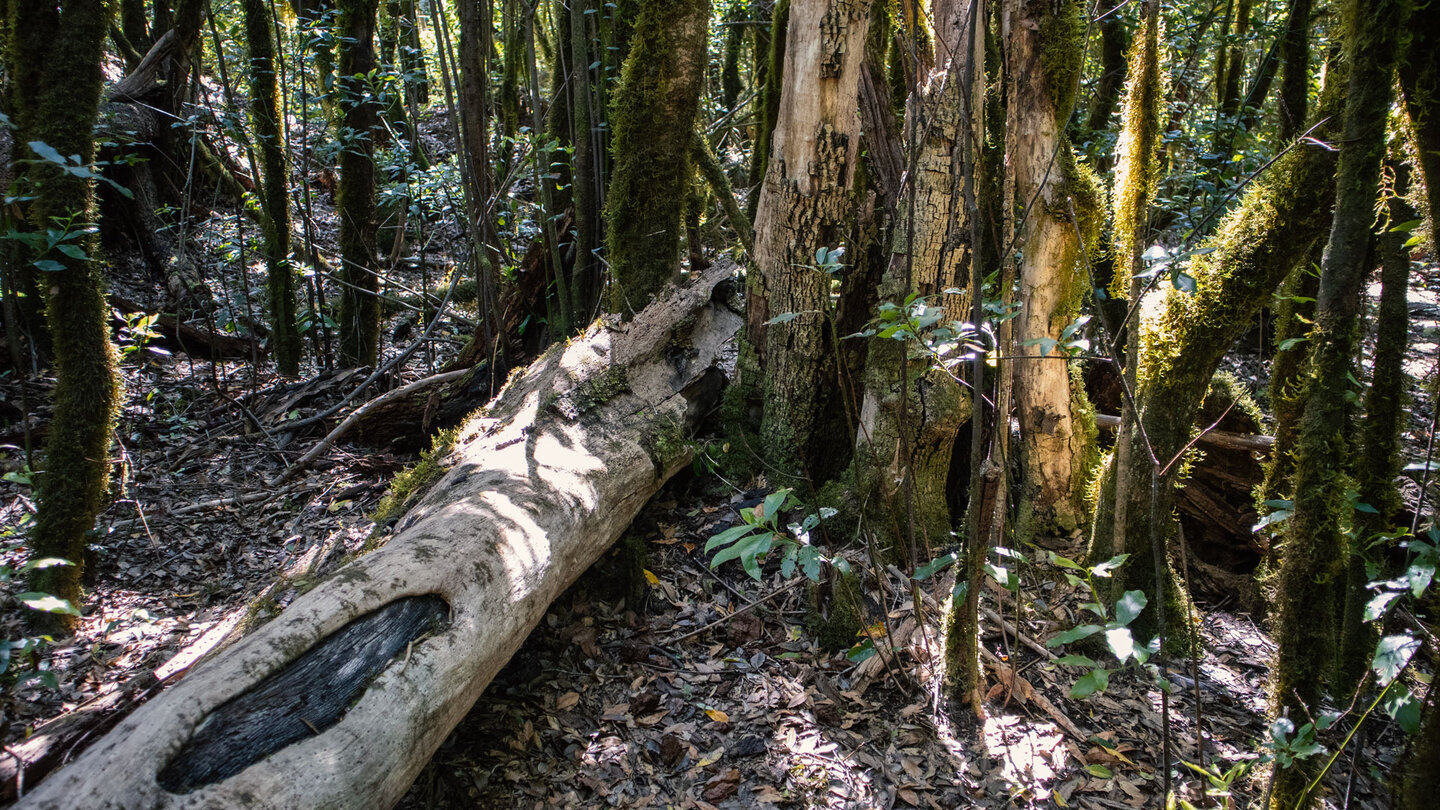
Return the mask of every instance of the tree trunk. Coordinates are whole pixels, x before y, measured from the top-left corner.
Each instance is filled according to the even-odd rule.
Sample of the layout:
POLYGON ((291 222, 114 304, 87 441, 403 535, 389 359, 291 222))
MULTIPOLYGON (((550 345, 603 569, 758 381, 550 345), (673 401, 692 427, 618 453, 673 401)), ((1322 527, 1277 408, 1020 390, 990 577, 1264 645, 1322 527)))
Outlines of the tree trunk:
POLYGON ((1437 109, 1437 101, 1440 97, 1440 16, 1432 6, 1428 12, 1412 15, 1409 47, 1397 70, 1405 107, 1415 136, 1417 161, 1425 188, 1433 252, 1440 243, 1440 230, 1436 227, 1440 220, 1440 113, 1437 109))
MULTIPOLYGON (((1274 691, 1276 713, 1298 720, 1318 708, 1333 661, 1334 627, 1330 621, 1317 621, 1317 616, 1333 616, 1334 578, 1343 579, 1348 478, 1343 474, 1350 452, 1347 436, 1351 409, 1342 393, 1349 389, 1358 335, 1360 297, 1368 268, 1366 262, 1385 146, 1386 113, 1391 103, 1394 66, 1410 7, 1404 0, 1351 1, 1346 3, 1346 46, 1350 69, 1337 174, 1336 204, 1329 239, 1322 260, 1307 396, 1296 454, 1294 514, 1286 528, 1277 592, 1278 633, 1274 691)), ((1319 765, 1313 758, 1278 773, 1271 807, 1311 806, 1304 789, 1319 765)))
POLYGON ((261 198, 263 212, 264 250, 267 266, 267 286, 271 331, 269 346, 280 373, 289 376, 298 375, 302 347, 296 319, 296 291, 295 274, 289 260, 290 244, 289 177, 286 160, 286 140, 283 132, 275 65, 274 25, 268 4, 263 0, 245 0, 242 4, 250 56, 251 115, 260 150, 263 179, 261 198))
POLYGON ((341 138, 340 179, 335 202, 340 222, 339 239, 342 259, 339 319, 341 363, 348 367, 375 365, 378 356, 380 315, 379 284, 376 251, 374 140, 378 124, 378 110, 365 86, 367 74, 376 67, 373 40, 378 0, 341 0, 339 6, 338 100, 343 109, 346 134, 341 138))
MULTIPOLYGON (((1394 482, 1402 470, 1400 437, 1408 419, 1405 409, 1408 380, 1404 365, 1408 346, 1409 324, 1407 300, 1411 263, 1408 232, 1387 229, 1382 238, 1381 290, 1375 324, 1375 345, 1370 379, 1365 398, 1361 440, 1353 468, 1359 504, 1369 505, 1373 512, 1357 511, 1353 517, 1353 541, 1346 561, 1347 571, 1337 659, 1335 694, 1348 696, 1366 675, 1379 634, 1378 623, 1364 622, 1364 608, 1373 595, 1367 584, 1390 573, 1380 557, 1396 550, 1393 542, 1382 544, 1373 552, 1368 548, 1380 533, 1389 531, 1402 505, 1400 493, 1394 482), (1372 564, 1379 563, 1380 577, 1369 576, 1372 564)), ((1408 167, 1401 165, 1394 166, 1395 184, 1387 201, 1389 227, 1413 220, 1416 213, 1403 196, 1410 190, 1408 167)))
POLYGON ((42 784, 19 805, 23 808, 278 808, 309 807, 384 808, 392 806, 560 593, 616 540, 648 499, 691 455, 684 436, 711 407, 722 380, 714 364, 740 324, 739 316, 711 300, 715 285, 734 271, 722 264, 691 285, 660 299, 627 326, 597 324, 567 346, 556 345, 465 427, 446 474, 401 522, 394 539, 336 572, 248 637, 133 714, 80 758, 42 784), (347 672, 365 666, 360 678, 347 672))
POLYGON ((678 272, 683 208, 692 177, 691 144, 704 74, 710 0, 643 0, 631 39, 620 86, 615 94, 612 111, 614 168, 606 204, 609 255, 613 278, 609 301, 612 311, 638 313, 678 272))
MULTIPOLYGON (((31 590, 50 593, 81 606, 81 575, 88 534, 105 499, 110 468, 109 448, 120 391, 110 337, 99 241, 89 228, 95 220, 93 181, 61 169, 55 159, 69 168, 90 166, 95 156, 94 130, 103 84, 104 45, 113 9, 103 0, 68 0, 62 3, 8 0, 4 4, 7 66, 16 150, 26 161, 14 163, 17 186, 33 196, 12 223, 25 246, 13 252, 38 273, 36 281, 45 303, 46 323, 53 347, 56 376, 53 417, 37 488, 37 515, 30 537, 32 559, 61 558, 71 564, 38 568, 30 576, 31 590), (62 227, 72 251, 47 250, 46 233, 62 227), (31 150, 30 143, 41 143, 51 150, 52 158, 31 150)), ((67 627, 72 616, 42 613, 45 628, 67 627)))
MULTIPOLYGON (((757 319, 767 333, 758 343, 764 346, 764 403, 760 432, 761 452, 777 470, 786 475, 802 475, 819 449, 811 443, 821 431, 823 391, 832 379, 834 345, 827 327, 831 275, 817 266, 817 249, 837 246, 851 208, 849 190, 853 182, 859 147, 859 121, 856 102, 869 18, 869 0, 795 0, 790 4, 779 116, 771 139, 771 151, 756 218, 756 263, 768 315, 757 319), (772 315, 791 320, 764 327, 772 315)), ((758 313, 752 313, 750 327, 755 330, 758 313)))
MULTIPOLYGON (((1334 162, 1331 151, 1317 146, 1301 146, 1280 158, 1222 221, 1215 235, 1203 244, 1215 251, 1192 259, 1185 272, 1196 280, 1193 294, 1171 292, 1144 345, 1137 396, 1144 432, 1132 431, 1124 439, 1133 458, 1148 459, 1145 436, 1162 464, 1168 464, 1190 439, 1197 411, 1224 354, 1246 328, 1308 246, 1325 235, 1332 197, 1334 162)), ((1128 538, 1149 538, 1151 529, 1151 468, 1145 464, 1132 464, 1125 480, 1117 481, 1113 463, 1104 472, 1090 548, 1091 560, 1104 561, 1121 549, 1133 554, 1115 586, 1123 590, 1140 589, 1154 600, 1154 562, 1149 543, 1128 543, 1128 538), (1117 535, 1115 509, 1124 508, 1128 515, 1125 537, 1117 535), (1123 497, 1125 507, 1114 505, 1123 497)), ((1343 82, 1329 82, 1317 117, 1325 119, 1337 113, 1343 98, 1343 82)), ((1180 465, 1174 463, 1162 481, 1157 514, 1168 523, 1175 473, 1180 465)), ((1182 602, 1171 598, 1166 605, 1168 627, 1189 626, 1182 602)), ((1153 611, 1145 611, 1133 624, 1137 637, 1148 638, 1157 629, 1153 611)), ((1317 138, 1334 137, 1339 127, 1317 129, 1317 138)), ((1183 594, 1174 577, 1166 593, 1183 594)))
POLYGON ((1090 137, 1109 129, 1111 118, 1119 103, 1126 76, 1126 57, 1130 47, 1130 38, 1125 17, 1118 8, 1120 0, 1099 0, 1096 6, 1096 13, 1103 16, 1099 23, 1101 34, 1101 73, 1096 83, 1088 113, 1086 129, 1090 137))
POLYGON ((1013 179, 1015 205, 1020 209, 1011 259, 1017 263, 1021 307, 1015 320, 1017 353, 1025 356, 1015 364, 1015 402, 1023 443, 1021 454, 1025 482, 1020 501, 1017 532, 1021 537, 1053 529, 1072 530, 1083 521, 1082 460, 1087 451, 1087 431, 1074 422, 1069 371, 1065 353, 1056 348, 1062 330, 1074 320, 1087 287, 1075 228, 1067 216, 1067 198, 1072 198, 1081 217, 1092 216, 1101 195, 1092 178, 1081 174, 1062 131, 1074 100, 1085 26, 1080 3, 1070 0, 1057 4, 1046 0, 1007 0, 1003 16, 1008 88, 1006 135, 1007 159, 1013 179))
POLYGON ((1306 119, 1309 88, 1309 46, 1312 0, 1292 0, 1283 34, 1281 81, 1279 101, 1279 138, 1282 146, 1294 139, 1306 119))

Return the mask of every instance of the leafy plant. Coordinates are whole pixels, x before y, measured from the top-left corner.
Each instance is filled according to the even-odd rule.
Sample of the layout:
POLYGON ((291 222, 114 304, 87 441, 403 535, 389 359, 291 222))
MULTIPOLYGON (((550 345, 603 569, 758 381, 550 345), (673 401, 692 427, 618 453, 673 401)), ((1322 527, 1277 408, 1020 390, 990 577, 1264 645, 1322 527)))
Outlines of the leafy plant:
MULTIPOLYGON (((0 685, 7 689, 16 689, 35 681, 49 688, 55 688, 58 684, 54 673, 40 668, 43 650, 55 641, 49 636, 32 637, 0 641, 0 685)), ((73 604, 52 594, 32 591, 20 593, 9 597, 28 610, 79 616, 80 612, 73 604)), ((52 567, 71 565, 70 561, 58 558, 40 558, 31 560, 17 569, 9 565, 0 565, 0 584, 7 585, 19 574, 52 567)))
POLYGON ((834 509, 824 508, 782 528, 780 518, 782 512, 801 505, 788 487, 769 494, 759 505, 740 509, 741 522, 711 537, 705 547, 705 553, 720 549, 711 560, 712 568, 731 560, 739 560, 745 571, 758 582, 761 578, 761 566, 772 550, 780 554, 782 577, 788 579, 798 570, 812 581, 819 582, 822 563, 830 562, 843 570, 849 567, 843 559, 830 559, 810 543, 810 534, 823 520, 836 514, 834 509))
MULTIPOLYGON (((1100 623, 1083 624, 1058 634, 1045 643, 1048 648, 1071 643, 1103 633, 1106 646, 1122 667, 1132 665, 1147 669, 1158 681, 1158 670, 1148 665, 1149 658, 1158 650, 1158 638, 1145 647, 1136 644, 1129 627, 1147 605, 1146 595, 1140 590, 1126 591, 1116 603, 1112 612, 1098 595, 1095 579, 1108 579, 1129 558, 1127 554, 1118 555, 1106 561, 1087 567, 1052 552, 1049 560, 1060 569, 1072 586, 1085 588, 1091 594, 1091 601, 1082 603, 1081 607, 1097 616, 1100 623)), ((1111 673, 1118 671, 1080 654, 1069 654, 1056 660, 1059 664, 1090 669, 1070 687, 1070 696, 1077 700, 1107 689, 1111 673)), ((1162 688, 1168 688, 1168 684, 1162 683, 1162 688)))

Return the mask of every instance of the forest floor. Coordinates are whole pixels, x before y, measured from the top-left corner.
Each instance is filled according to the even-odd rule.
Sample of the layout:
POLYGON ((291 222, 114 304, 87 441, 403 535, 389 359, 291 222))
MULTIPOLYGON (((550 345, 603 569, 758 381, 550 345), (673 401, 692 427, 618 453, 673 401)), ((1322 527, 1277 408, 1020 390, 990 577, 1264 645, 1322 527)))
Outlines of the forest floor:
MULTIPOLYGON (((867 617, 881 653, 861 661, 818 644, 804 581, 781 578, 773 563, 758 582, 732 564, 712 571, 701 549, 766 489, 761 481, 735 488, 710 475, 686 473, 666 487, 630 530, 646 547, 648 576, 638 595, 625 593, 625 562, 611 554, 565 593, 421 774, 401 807, 835 807, 1160 807, 1163 714, 1159 689, 1130 671, 1116 674, 1103 694, 1072 701, 1069 687, 1083 671, 1056 664, 1044 641, 1079 622, 1082 595, 1055 575, 1045 553, 1080 554, 1079 535, 1017 550, 1018 592, 987 590, 984 635, 989 683, 984 718, 936 704, 941 576, 918 586, 893 567, 869 579, 867 617)), ((297 589, 276 577, 301 568, 321 568, 359 550, 374 528, 371 516, 391 477, 414 459, 413 453, 340 442, 306 472, 279 486, 268 483, 324 432, 288 435, 284 422, 317 413, 351 390, 359 378, 333 371, 290 382, 259 373, 243 361, 212 362, 132 341, 122 364, 126 395, 117 435, 116 500, 100 518, 80 632, 36 650, 30 664, 54 675, 4 690, 0 705, 0 742, 13 747, 45 722, 117 692, 138 694, 179 670, 175 658, 202 651, 256 608, 283 609, 297 589)), ((1263 620, 1202 596, 1198 625, 1205 644, 1198 661, 1171 661, 1180 688, 1168 705, 1173 761, 1229 767, 1257 758, 1267 732, 1265 683, 1274 647, 1263 620)), ((23 563, 23 522, 35 509, 26 477, 23 422, 43 434, 50 380, 24 383, 0 375, 0 565, 23 563)), ((1386 778, 1403 738, 1388 720, 1372 718, 1366 744, 1346 750, 1326 777, 1328 807, 1387 807, 1386 778)), ((233 264, 234 217, 218 217, 195 232, 202 265, 221 273, 212 288, 221 310, 235 316, 263 289, 258 267, 229 284, 219 268, 233 264)), ((1419 380, 1433 375, 1440 304, 1433 284, 1412 291, 1414 373, 1419 380)), ((431 373, 463 343, 463 328, 453 322, 387 386, 431 373)), ((119 260, 111 289, 153 303, 158 282, 119 260)), ((412 287, 427 286, 454 263, 453 232, 437 234, 433 278, 400 268, 399 278, 412 287)), ((1264 768, 1237 782, 1222 805, 1259 804, 1264 768)), ((316 218, 322 251, 333 257, 333 214, 317 189, 316 218)), ((1240 352, 1230 366, 1252 385, 1263 385, 1263 367, 1240 352)), ((1179 793, 1199 805, 1202 779, 1179 766, 1179 793)), ((1419 395, 1412 411, 1418 429, 1429 425, 1431 400, 1419 395)), ((0 615, 4 638, 22 638, 21 616, 0 615)), ((405 339, 391 320, 387 353, 403 349, 405 339)))

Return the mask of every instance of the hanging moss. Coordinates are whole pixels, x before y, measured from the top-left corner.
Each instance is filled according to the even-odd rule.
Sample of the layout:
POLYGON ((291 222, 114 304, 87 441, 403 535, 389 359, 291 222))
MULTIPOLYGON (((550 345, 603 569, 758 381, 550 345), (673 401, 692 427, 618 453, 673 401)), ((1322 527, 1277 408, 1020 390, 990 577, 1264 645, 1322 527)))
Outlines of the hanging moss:
POLYGON ((1116 149, 1118 164, 1113 197, 1114 201, 1115 241, 1117 257, 1108 289, 1112 297, 1124 298, 1130 295, 1132 273, 1138 269, 1147 236, 1149 206, 1158 185, 1161 105, 1163 94, 1162 79, 1159 64, 1159 36, 1160 22, 1158 13, 1146 13, 1142 22, 1142 29, 1129 58, 1130 66, 1122 112, 1122 129, 1116 149))
POLYGON ((1318 293, 1318 260, 1321 240, 1316 239, 1309 249, 1309 254, 1287 277, 1278 295, 1281 303, 1274 309, 1275 337, 1278 348, 1271 367, 1271 379, 1268 391, 1273 416, 1275 441, 1265 469, 1264 481, 1257 491, 1257 507, 1262 515, 1270 512, 1265 501, 1289 499, 1294 465, 1293 451, 1305 394, 1302 374, 1310 355, 1309 333, 1313 322, 1315 297, 1318 293))
POLYGON ((675 202, 685 198, 692 173, 691 141, 704 71, 709 2, 705 0, 646 0, 642 5, 611 113, 614 168, 606 205, 609 256, 613 277, 610 305, 614 311, 630 314, 642 309, 677 271, 682 207, 675 202))
POLYGON ((1060 0, 1054 13, 1045 16, 1040 29, 1040 65, 1056 111, 1057 121, 1063 128, 1073 110, 1080 77, 1087 24, 1082 4, 1076 0, 1060 0))
POLYGON ((740 72, 740 60, 744 38, 746 12, 748 5, 747 0, 732 0, 723 20, 724 31, 723 58, 721 74, 722 106, 725 111, 732 111, 743 88, 740 72))

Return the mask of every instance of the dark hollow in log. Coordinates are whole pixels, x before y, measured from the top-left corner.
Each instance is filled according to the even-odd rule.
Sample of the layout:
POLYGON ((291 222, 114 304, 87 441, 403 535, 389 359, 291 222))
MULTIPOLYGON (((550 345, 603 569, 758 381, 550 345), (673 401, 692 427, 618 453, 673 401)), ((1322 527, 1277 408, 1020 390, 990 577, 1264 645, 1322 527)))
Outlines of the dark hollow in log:
POLYGON ((375 677, 419 637, 444 625, 450 613, 449 605, 438 596, 405 597, 353 620, 249 691, 223 704, 204 719, 195 733, 158 775, 158 784, 167 791, 182 794, 229 777, 278 750, 334 726, 375 677))

